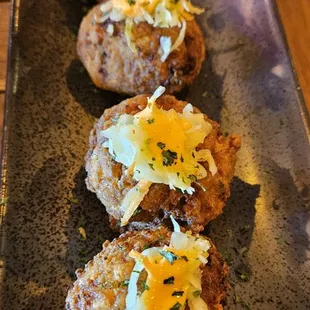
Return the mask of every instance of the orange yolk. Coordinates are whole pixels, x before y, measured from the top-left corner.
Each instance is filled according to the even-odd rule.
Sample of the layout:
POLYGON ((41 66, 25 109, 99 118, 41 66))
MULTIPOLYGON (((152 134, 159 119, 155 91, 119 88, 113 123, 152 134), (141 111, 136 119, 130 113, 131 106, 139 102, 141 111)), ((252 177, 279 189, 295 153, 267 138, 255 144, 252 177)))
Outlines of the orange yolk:
POLYGON ((183 306, 179 309, 183 309, 187 298, 188 291, 190 284, 187 277, 194 272, 198 268, 201 263, 199 259, 196 258, 195 253, 189 253, 189 251, 178 251, 169 249, 169 251, 177 255, 179 259, 174 260, 172 264, 165 258, 161 258, 160 261, 150 261, 147 257, 143 258, 143 264, 148 274, 147 282, 146 282, 148 289, 144 291, 142 296, 146 309, 151 310, 160 310, 172 308, 176 303, 180 303, 183 306))
POLYGON ((173 110, 163 112, 154 105, 151 118, 145 119, 143 118, 139 120, 139 124, 141 127, 147 138, 143 150, 151 163, 152 163, 155 169, 163 169, 163 166, 167 168, 170 172, 182 171, 184 168, 182 162, 184 162, 184 158, 188 152, 185 151, 186 137, 184 132, 190 129, 192 125, 186 120, 179 117, 177 113, 173 110), (165 165, 164 163, 165 151, 175 152, 172 165, 165 165))

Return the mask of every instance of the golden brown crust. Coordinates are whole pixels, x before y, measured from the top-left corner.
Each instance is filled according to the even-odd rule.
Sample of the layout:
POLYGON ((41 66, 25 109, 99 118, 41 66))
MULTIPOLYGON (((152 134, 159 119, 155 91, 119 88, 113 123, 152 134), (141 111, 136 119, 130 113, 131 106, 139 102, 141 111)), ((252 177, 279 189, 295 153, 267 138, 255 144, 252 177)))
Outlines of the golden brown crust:
POLYGON ((124 32, 125 25, 124 22, 113 22, 109 20, 101 24, 95 23, 93 19, 94 15, 100 16, 100 6, 98 5, 91 10, 83 20, 80 26, 77 45, 77 51, 80 58, 96 86, 104 89, 126 94, 133 95, 145 93, 152 93, 160 85, 166 86, 167 93, 174 93, 179 91, 187 85, 191 84, 200 71, 202 63, 205 57, 205 49, 202 33, 196 21, 188 21, 185 39, 179 48, 171 53, 165 62, 160 62, 160 56, 158 52, 160 45, 159 41, 161 36, 170 36, 173 43, 178 36, 180 29, 176 27, 170 28, 155 28, 145 22, 140 23, 134 26, 132 32, 132 40, 136 45, 138 52, 136 53, 132 52, 128 45, 124 32), (114 30, 112 35, 107 32, 107 28, 110 23, 114 30))
MULTIPOLYGON (((80 269, 76 271, 77 279, 68 293, 66 301, 66 310, 75 310, 82 309, 87 310, 94 309, 95 304, 100 305, 100 309, 116 309, 121 310, 125 309, 125 300, 128 288, 124 285, 124 281, 129 279, 135 263, 133 259, 127 256, 131 249, 141 252, 147 247, 160 246, 169 245, 171 233, 165 228, 161 227, 153 231, 147 230, 136 232, 127 232, 111 242, 106 241, 103 245, 103 250, 98 254, 86 265, 84 270, 80 269)), ((201 296, 206 302, 210 310, 217 310, 222 309, 222 303, 226 296, 228 268, 213 244, 209 239, 211 246, 208 265, 202 266, 202 291, 201 296)))
MULTIPOLYGON (((225 203, 230 195, 230 183, 233 177, 236 158, 236 153, 240 147, 241 140, 238 135, 223 136, 217 123, 211 120, 205 115, 205 119, 213 126, 211 133, 205 139, 204 143, 199 145, 197 149, 207 148, 211 151, 219 171, 213 177, 210 172, 207 177, 198 181, 205 187, 206 191, 194 184, 195 192, 192 196, 174 190, 170 190, 168 186, 163 184, 153 184, 140 205, 142 212, 133 217, 130 224, 136 228, 147 227, 151 222, 158 224, 171 214, 176 218, 185 222, 195 231, 201 231, 206 224, 217 217, 221 213, 225 203)), ((96 193, 110 215, 111 226, 116 226, 123 215, 119 207, 125 195, 136 183, 131 176, 125 173, 126 167, 114 161, 106 148, 102 148, 102 142, 98 138, 101 131, 113 125, 113 120, 122 114, 135 114, 145 108, 147 101, 147 95, 141 95, 126 100, 111 108, 107 109, 95 125, 90 135, 90 147, 86 159, 86 168, 88 175, 86 182, 88 189, 96 193)), ((181 113, 187 102, 179 101, 174 97, 165 95, 156 100, 157 105, 166 110, 173 109, 181 113)), ((205 161, 204 166, 208 171, 208 165, 205 161)), ((200 112, 195 108, 195 113, 200 112)))

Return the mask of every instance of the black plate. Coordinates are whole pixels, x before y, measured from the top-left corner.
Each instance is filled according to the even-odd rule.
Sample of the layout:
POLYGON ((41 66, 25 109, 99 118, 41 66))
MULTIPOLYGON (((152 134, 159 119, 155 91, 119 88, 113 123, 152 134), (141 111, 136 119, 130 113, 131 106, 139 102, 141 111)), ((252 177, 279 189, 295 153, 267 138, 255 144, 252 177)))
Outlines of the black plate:
MULTIPOLYGON (((240 133, 244 138, 232 187, 232 196, 223 214, 208 227, 210 235, 230 263, 232 288, 227 303, 227 309, 245 308, 258 309, 310 309, 309 193, 310 157, 308 116, 300 92, 297 87, 283 35, 271 0, 216 0, 204 1, 199 2, 208 9, 198 20, 204 32, 208 55, 200 76, 191 87, 179 94, 221 123, 224 131, 240 133)), ((5 124, 5 142, 2 181, 2 198, 8 197, 8 203, 2 203, 1 248, 2 259, 1 280, 1 295, 2 309, 62 309, 67 291, 74 278, 73 272, 100 250, 102 241, 113 236, 109 230, 106 213, 95 196, 87 191, 84 182, 85 175, 83 158, 88 148, 88 136, 95 119, 101 115, 104 109, 121 100, 119 96, 96 89, 77 60, 75 49, 76 31, 83 14, 82 0, 15 0, 12 8, 11 42, 5 124), (81 225, 85 229, 88 240, 82 241, 78 229, 81 225)))

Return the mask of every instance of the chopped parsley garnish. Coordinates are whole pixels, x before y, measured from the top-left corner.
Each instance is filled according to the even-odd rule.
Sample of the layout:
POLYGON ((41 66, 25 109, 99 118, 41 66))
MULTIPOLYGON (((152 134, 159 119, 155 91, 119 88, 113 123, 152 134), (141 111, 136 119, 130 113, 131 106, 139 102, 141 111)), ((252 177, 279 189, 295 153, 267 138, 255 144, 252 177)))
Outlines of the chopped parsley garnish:
POLYGON ((198 179, 197 178, 195 175, 192 174, 187 177, 193 182, 197 182, 198 179))
POLYGON ((147 164, 149 165, 152 170, 154 170, 154 167, 152 163, 147 164))
POLYGON ((154 118, 150 119, 147 120, 148 124, 150 124, 154 123, 154 118))
POLYGON ((187 257, 188 256, 183 255, 183 256, 180 257, 187 262, 189 261, 187 257))
POLYGON ((135 4, 137 2, 134 0, 128 0, 128 3, 130 6, 135 4))
POLYGON ((193 292, 193 296, 197 298, 200 297, 201 291, 199 290, 197 290, 193 292))
POLYGON ((173 253, 169 251, 160 251, 159 253, 168 260, 168 262, 172 265, 174 261, 178 259, 178 256, 177 256, 173 253))
POLYGON ((169 150, 164 150, 166 151, 162 151, 163 159, 163 165, 166 166, 171 166, 177 158, 177 153, 169 150))
POLYGON ((176 187, 175 189, 178 193, 183 194, 183 191, 179 188, 176 187))
POLYGON ((155 161, 155 159, 156 158, 152 157, 152 161, 155 161))
POLYGON ((160 149, 164 149, 166 145, 164 143, 160 142, 158 142, 157 145, 160 149))
POLYGON ((174 276, 170 277, 166 279, 164 279, 163 284, 174 284, 174 277, 172 277, 174 276))
POLYGON ((134 212, 132 216, 133 217, 140 213, 142 210, 139 206, 134 212))
POLYGON ((176 291, 174 292, 173 292, 172 296, 179 296, 177 297, 182 296, 183 296, 184 292, 185 291, 176 291))
POLYGON ((184 159, 182 155, 181 155, 180 159, 183 164, 184 160, 184 159))
POLYGON ((182 308, 182 304, 178 302, 174 305, 174 306, 169 309, 170 310, 177 310, 182 308))
POLYGON ((140 271, 136 270, 133 270, 133 272, 140 274, 140 271))
POLYGON ((121 286, 123 286, 127 287, 129 284, 129 280, 127 279, 120 283, 121 286))
POLYGON ((142 281, 143 291, 148 290, 149 290, 149 287, 146 283, 146 281, 142 281))
POLYGON ((143 250, 145 250, 151 247, 151 245, 150 244, 146 244, 145 246, 144 244, 143 250))

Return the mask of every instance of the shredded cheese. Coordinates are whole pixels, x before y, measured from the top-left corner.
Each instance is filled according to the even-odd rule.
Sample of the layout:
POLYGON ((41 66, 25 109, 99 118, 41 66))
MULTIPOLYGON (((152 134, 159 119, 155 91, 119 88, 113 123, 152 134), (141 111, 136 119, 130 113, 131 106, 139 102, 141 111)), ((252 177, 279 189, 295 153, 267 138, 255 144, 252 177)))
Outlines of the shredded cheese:
POLYGON ((184 39, 186 28, 186 22, 194 19, 194 14, 201 14, 204 10, 200 8, 193 6, 189 0, 111 0, 100 5, 101 16, 94 16, 94 20, 98 23, 102 23, 109 19, 116 22, 125 21, 125 35, 127 39, 128 45, 135 54, 137 50, 132 40, 132 30, 133 24, 137 24, 141 22, 145 22, 156 27, 162 28, 177 27, 181 28, 178 38, 172 45, 170 40, 170 46, 168 43, 167 39, 161 40, 161 50, 158 52, 162 54, 160 59, 163 63, 172 51, 176 50, 182 43, 184 39))
POLYGON ((134 115, 121 115, 115 124, 99 134, 104 141, 103 147, 108 148, 115 161, 119 162, 128 168, 127 172, 139 183, 129 191, 124 198, 120 207, 123 215, 121 226, 126 225, 132 215, 148 192, 152 183, 168 184, 171 189, 178 189, 189 194, 193 194, 195 190, 191 184, 206 177, 208 172, 200 162, 207 162, 212 176, 218 171, 210 150, 204 149, 196 151, 196 148, 212 130, 212 125, 206 121, 202 113, 193 113, 193 106, 187 103, 182 113, 178 113, 173 109, 166 111, 157 107, 156 101, 165 91, 165 87, 159 87, 149 99, 145 109, 134 115))
POLYGON ((136 263, 131 274, 126 299, 126 310, 165 309, 172 309, 177 304, 180 306, 176 309, 184 309, 187 301, 190 310, 208 310, 208 306, 200 296, 202 288, 201 283, 202 275, 200 265, 208 263, 209 250, 211 246, 208 240, 204 239, 198 235, 193 236, 190 232, 182 233, 177 222, 172 218, 173 223, 175 230, 171 235, 170 245, 162 247, 153 247, 145 250, 141 253, 132 250, 128 255, 135 259, 136 263), (144 285, 145 289, 139 296, 138 291, 138 284, 140 273, 145 269, 148 275, 144 285))

